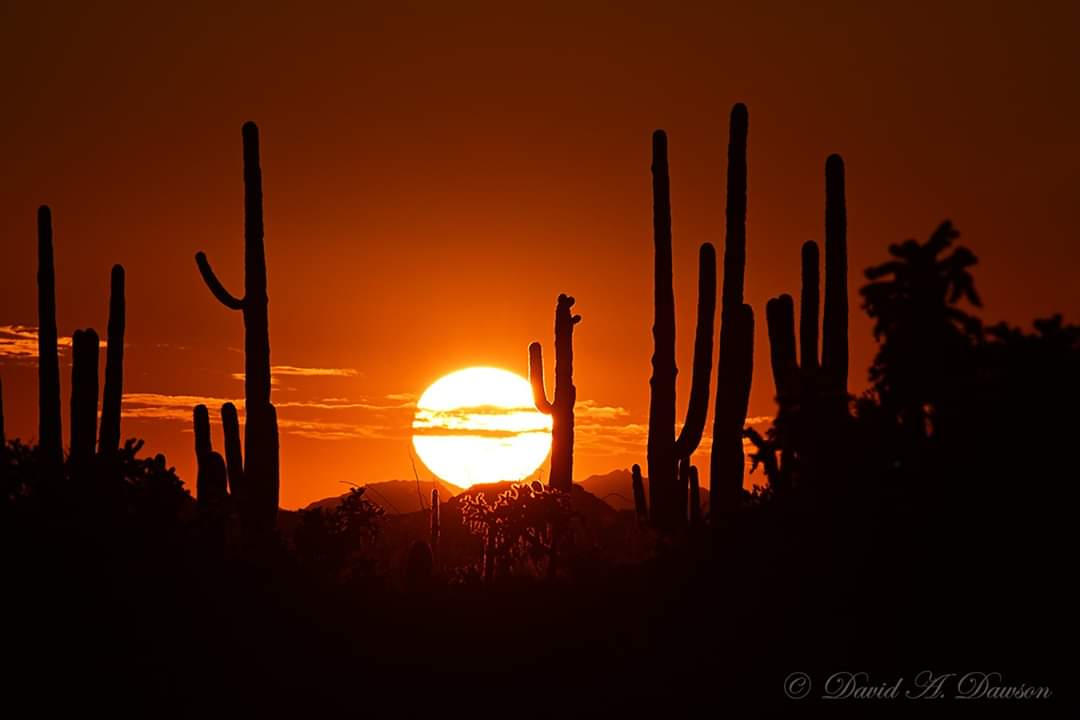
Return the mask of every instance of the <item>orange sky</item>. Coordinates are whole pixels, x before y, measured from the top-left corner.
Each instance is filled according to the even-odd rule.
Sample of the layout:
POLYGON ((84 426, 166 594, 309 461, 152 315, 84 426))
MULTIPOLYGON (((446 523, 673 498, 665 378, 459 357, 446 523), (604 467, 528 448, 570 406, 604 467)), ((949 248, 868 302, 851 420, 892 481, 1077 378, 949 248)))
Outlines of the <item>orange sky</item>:
MULTIPOLYGON (((128 268, 127 393, 125 435, 141 436, 194 483, 189 412, 195 397, 241 398, 242 324, 202 286, 192 255, 203 248, 228 286, 239 289, 242 273, 240 125, 253 118, 262 130, 273 364, 283 366, 273 397, 282 419, 282 506, 291 508, 343 490, 341 483, 409 477, 409 402, 442 374, 477 363, 526 372, 528 342, 541 339, 550 355, 554 304, 559 291, 575 294, 584 321, 575 334, 578 425, 577 478, 643 461, 651 349, 651 265, 650 132, 662 126, 670 135, 681 406, 688 392, 698 244, 722 243, 726 116, 736 100, 750 107, 747 299, 759 316, 751 417, 773 412, 763 309, 767 297, 798 290, 799 245, 823 237, 823 159, 836 151, 847 159, 852 310, 852 386, 861 390, 875 346, 856 297, 863 267, 882 260, 888 243, 926 235, 949 217, 981 260, 976 275, 989 318, 1020 322, 1058 310, 1080 320, 1076 287, 1080 128, 1080 5, 1040 8, 966 2, 970 10, 913 2, 886 12, 875 3, 847 2, 811 10, 802 3, 695 3, 679 10, 654 2, 535 4, 387 3, 382 7, 271 9, 266 5, 106 3, 102 8, 26 2, 0 4, 0 65, 5 111, 0 118, 0 237, 4 244, 0 326, 35 326, 35 208, 49 202, 54 212, 59 331, 105 326, 110 265, 119 261, 128 268)), ((0 337, 8 436, 36 434, 36 372, 10 327, 0 337)))

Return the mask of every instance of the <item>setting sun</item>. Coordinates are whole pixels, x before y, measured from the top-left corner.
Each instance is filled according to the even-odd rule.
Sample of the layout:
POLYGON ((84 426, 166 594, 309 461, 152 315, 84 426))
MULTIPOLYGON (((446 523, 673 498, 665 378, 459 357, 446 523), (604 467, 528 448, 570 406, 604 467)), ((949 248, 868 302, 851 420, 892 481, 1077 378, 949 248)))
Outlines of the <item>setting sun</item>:
POLYGON ((419 399, 413 425, 413 444, 422 461, 439 478, 463 488, 482 483, 524 479, 534 473, 547 457, 551 444, 552 418, 535 410, 531 387, 526 379, 509 371, 488 367, 475 367, 457 371, 443 377, 431 385, 419 399))

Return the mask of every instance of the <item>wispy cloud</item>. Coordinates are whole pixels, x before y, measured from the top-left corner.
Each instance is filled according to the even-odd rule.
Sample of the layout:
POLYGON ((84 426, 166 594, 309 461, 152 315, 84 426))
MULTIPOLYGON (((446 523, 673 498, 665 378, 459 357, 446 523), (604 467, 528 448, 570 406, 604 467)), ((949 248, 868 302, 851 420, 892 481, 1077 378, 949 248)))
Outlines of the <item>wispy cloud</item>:
MULTIPOLYGON (((320 418, 312 419, 289 417, 280 410, 385 410, 387 406, 377 404, 349 402, 347 398, 327 398, 322 400, 274 403, 279 410, 278 426, 282 433, 317 440, 344 440, 362 438, 405 438, 408 431, 408 421, 393 424, 362 422, 327 421, 320 418)), ((233 402, 237 407, 243 423, 244 405, 242 398, 233 398, 180 394, 148 393, 128 393, 124 395, 123 417, 133 419, 171 421, 191 424, 194 405, 204 404, 211 409, 210 416, 212 423, 221 423, 217 410, 226 402, 233 402)))
POLYGON ((392 428, 386 426, 354 423, 337 423, 318 420, 279 419, 279 429, 288 434, 315 440, 383 439, 398 438, 404 437, 399 430, 396 434, 392 428))
POLYGON ((344 398, 326 398, 319 400, 274 402, 275 406, 279 408, 306 408, 326 410, 356 409, 380 411, 404 409, 411 408, 413 403, 382 404, 376 402, 360 401, 352 402, 344 398))
MULTIPOLYGON (((33 326, 10 324, 8 325, 0 325, 0 359, 30 360, 38 358, 38 328, 33 326)), ((67 353, 71 345, 71 338, 62 336, 58 338, 59 353, 63 354, 67 353)))
MULTIPOLYGON (((190 422, 194 406, 201 404, 215 410, 227 402, 232 402, 241 410, 243 406, 243 399, 187 395, 174 395, 155 393, 125 393, 123 397, 122 416, 128 418, 170 420, 190 422)), ((217 422, 216 413, 210 412, 212 421, 217 422)))
POLYGON ((316 368, 302 367, 287 365, 271 366, 271 374, 294 376, 309 377, 355 377, 360 374, 356 369, 350 368, 316 368))
POLYGON ((624 408, 616 406, 603 406, 592 400, 584 400, 576 403, 575 408, 575 413, 576 417, 601 419, 613 419, 619 417, 629 416, 629 412, 624 408))
MULTIPOLYGON (((287 365, 271 366, 271 385, 278 388, 281 384, 280 376, 306 377, 356 377, 360 374, 357 370, 350 368, 310 368, 287 365)), ((243 382, 247 376, 244 372, 230 373, 231 378, 243 382)), ((294 388, 281 388, 285 390, 294 388)))

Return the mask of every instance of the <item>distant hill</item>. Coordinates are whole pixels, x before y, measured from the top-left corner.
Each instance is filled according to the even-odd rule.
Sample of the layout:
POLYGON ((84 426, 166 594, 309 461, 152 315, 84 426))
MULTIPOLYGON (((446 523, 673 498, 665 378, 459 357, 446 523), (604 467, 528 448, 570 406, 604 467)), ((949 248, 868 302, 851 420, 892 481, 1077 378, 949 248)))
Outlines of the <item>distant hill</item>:
MULTIPOLYGON (((442 481, 419 483, 419 497, 416 480, 392 480, 366 484, 365 498, 382 507, 388 515, 409 514, 428 508, 430 504, 432 489, 437 485, 440 495, 440 502, 444 503, 454 496, 461 493, 461 489, 442 481), (423 497, 423 508, 419 503, 423 497)), ((317 508, 334 509, 348 492, 341 495, 318 500, 302 509, 309 510, 317 508)))
MULTIPOLYGON (((617 469, 605 474, 589 476, 579 483, 585 490, 617 510, 634 510, 632 475, 630 469, 617 469)), ((708 489, 702 487, 701 496, 703 509, 708 508, 709 494, 708 489)), ((643 478, 647 498, 649 484, 648 477, 643 478)))
MULTIPOLYGON (((366 484, 366 497, 383 508, 388 515, 403 515, 417 512, 428 507, 432 489, 436 483, 420 481, 420 493, 424 504, 422 509, 417 494, 417 484, 415 480, 392 480, 366 484)), ((575 484, 616 510, 634 510, 631 470, 627 469, 617 469, 605 474, 593 475, 575 484)), ((462 494, 463 490, 439 479, 438 486, 443 504, 452 497, 462 494)), ((326 508, 331 509, 337 506, 346 492, 341 495, 325 498, 314 502, 302 509, 326 508)), ((509 482, 476 487, 487 492, 503 486, 509 487, 509 482)), ((703 487, 701 491, 703 509, 708 507, 709 492, 703 487)), ((648 496, 648 478, 644 478, 645 489, 648 496)))

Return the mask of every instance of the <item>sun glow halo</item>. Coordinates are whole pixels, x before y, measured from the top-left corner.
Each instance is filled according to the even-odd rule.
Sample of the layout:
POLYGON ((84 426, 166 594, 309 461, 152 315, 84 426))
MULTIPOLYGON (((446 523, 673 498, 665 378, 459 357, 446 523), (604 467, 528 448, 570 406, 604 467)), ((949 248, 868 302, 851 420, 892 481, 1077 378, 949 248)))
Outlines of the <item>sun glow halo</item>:
POLYGON ((550 450, 551 417, 535 410, 530 383, 526 379, 509 371, 491 367, 471 367, 451 373, 434 382, 419 398, 413 424, 413 445, 424 464, 439 478, 463 488, 482 483, 524 479, 533 474, 545 460, 550 450))

